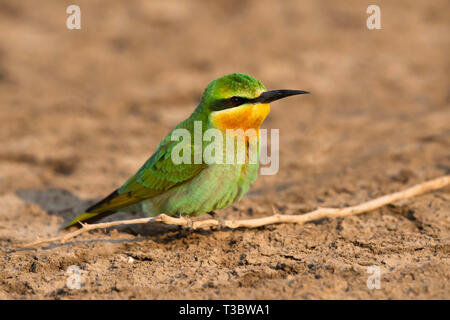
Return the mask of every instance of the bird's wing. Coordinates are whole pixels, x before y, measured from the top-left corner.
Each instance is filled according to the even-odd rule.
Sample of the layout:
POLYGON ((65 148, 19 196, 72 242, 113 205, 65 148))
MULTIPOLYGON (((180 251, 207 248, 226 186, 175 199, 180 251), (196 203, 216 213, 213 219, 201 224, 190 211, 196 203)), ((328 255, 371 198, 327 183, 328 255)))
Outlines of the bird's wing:
POLYGON ((121 187, 102 200, 90 207, 81 215, 68 224, 66 227, 72 226, 78 222, 85 221, 91 222, 110 214, 122 208, 139 202, 145 199, 151 198, 162 193, 195 177, 201 170, 207 166, 205 163, 195 164, 193 160, 194 158, 194 148, 192 144, 185 146, 191 150, 191 163, 187 163, 175 164, 172 160, 171 154, 178 141, 172 141, 167 138, 160 144, 155 152, 137 172, 121 187))
POLYGON ((185 147, 191 151, 190 163, 185 163, 175 164, 172 159, 172 151, 178 142, 165 139, 160 145, 152 157, 142 166, 140 170, 119 189, 119 193, 130 193, 134 196, 140 198, 146 198, 153 197, 189 180, 197 175, 202 169, 206 167, 205 163, 197 164, 194 163, 194 147, 191 143, 185 147))

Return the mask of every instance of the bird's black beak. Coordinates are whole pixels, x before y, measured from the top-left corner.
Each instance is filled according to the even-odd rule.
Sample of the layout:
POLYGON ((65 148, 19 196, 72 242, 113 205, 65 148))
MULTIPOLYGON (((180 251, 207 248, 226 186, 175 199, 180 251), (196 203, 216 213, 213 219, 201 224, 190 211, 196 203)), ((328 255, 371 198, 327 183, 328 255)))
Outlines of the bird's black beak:
POLYGON ((273 91, 268 91, 264 92, 258 97, 254 99, 253 98, 253 102, 264 104, 264 103, 268 103, 287 97, 295 95, 304 94, 309 94, 309 92, 308 91, 298 90, 271 90, 273 91))

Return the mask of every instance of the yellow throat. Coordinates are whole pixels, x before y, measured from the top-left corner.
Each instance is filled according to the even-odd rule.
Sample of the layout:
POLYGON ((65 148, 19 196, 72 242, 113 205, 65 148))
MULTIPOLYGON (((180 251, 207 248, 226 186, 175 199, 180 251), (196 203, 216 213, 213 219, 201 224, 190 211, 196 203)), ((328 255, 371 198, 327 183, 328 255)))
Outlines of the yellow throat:
POLYGON ((259 134, 259 129, 262 123, 270 111, 270 104, 248 104, 229 109, 219 111, 211 112, 210 119, 213 125, 218 129, 225 132, 227 128, 228 129, 235 129, 233 130, 242 129, 245 131, 249 129, 255 129, 259 134))

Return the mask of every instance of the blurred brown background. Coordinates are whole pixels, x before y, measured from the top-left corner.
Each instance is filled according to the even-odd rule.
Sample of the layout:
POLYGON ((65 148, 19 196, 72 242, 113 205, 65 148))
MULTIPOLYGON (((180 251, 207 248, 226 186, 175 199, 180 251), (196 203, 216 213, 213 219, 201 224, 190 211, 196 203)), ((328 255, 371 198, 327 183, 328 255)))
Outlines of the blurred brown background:
POLYGON ((312 91, 311 95, 275 103, 264 127, 280 129, 280 169, 277 175, 260 177, 244 201, 220 213, 225 218, 269 216, 273 204, 283 213, 302 213, 320 206, 341 206, 355 204, 450 172, 449 12, 448 1, 89 1, 76 1, 81 8, 81 30, 66 29, 66 9, 73 1, 0 1, 0 227, 0 298, 263 298, 449 298, 450 203, 449 188, 360 216, 299 226, 279 225, 253 230, 194 232, 166 227, 129 227, 104 235, 100 233, 88 234, 64 246, 50 246, 44 250, 10 251, 21 243, 56 233, 64 219, 72 218, 91 202, 110 193, 138 169, 172 127, 192 113, 207 82, 230 72, 247 73, 262 81, 268 89, 291 88, 312 91), (64 270, 71 264, 83 269, 84 285, 80 291, 66 288, 64 270), (382 30, 366 29, 366 8, 372 4, 380 5, 382 30), (366 267, 375 264, 383 270, 380 290, 368 290, 366 267))

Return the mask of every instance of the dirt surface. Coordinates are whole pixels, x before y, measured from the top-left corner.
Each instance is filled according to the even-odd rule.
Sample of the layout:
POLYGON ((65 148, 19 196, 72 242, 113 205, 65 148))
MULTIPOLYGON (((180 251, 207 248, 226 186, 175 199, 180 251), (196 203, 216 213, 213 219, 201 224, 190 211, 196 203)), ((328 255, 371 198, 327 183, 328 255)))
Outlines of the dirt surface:
MULTIPOLYGON (((254 229, 194 231, 164 225, 132 226, 85 234, 63 245, 51 244, 39 249, 16 250, 25 242, 58 234, 60 225, 123 183, 151 155, 159 141, 194 109, 207 82, 230 72, 245 72, 261 80, 268 89, 290 88, 309 90, 313 95, 287 99, 274 104, 264 127, 280 129, 280 167, 277 175, 260 177, 241 202, 219 213, 224 219, 260 217, 272 214, 272 205, 282 213, 300 214, 321 206, 339 207, 351 205, 450 173, 449 17, 448 1, 381 1, 382 30, 369 31, 366 27, 368 1, 124 1, 77 1, 82 11, 82 30, 69 30, 65 27, 66 9, 71 1, 0 1, 0 298, 75 299, 111 298, 138 299, 227 299, 404 298, 409 299, 450 298, 450 187, 357 216, 300 225, 277 225, 254 229), (367 289, 367 266, 377 266, 381 269, 380 290, 367 289), (80 267, 81 289, 68 289, 66 269, 71 265, 80 267)), ((107 220, 140 216, 120 213, 107 220)))

